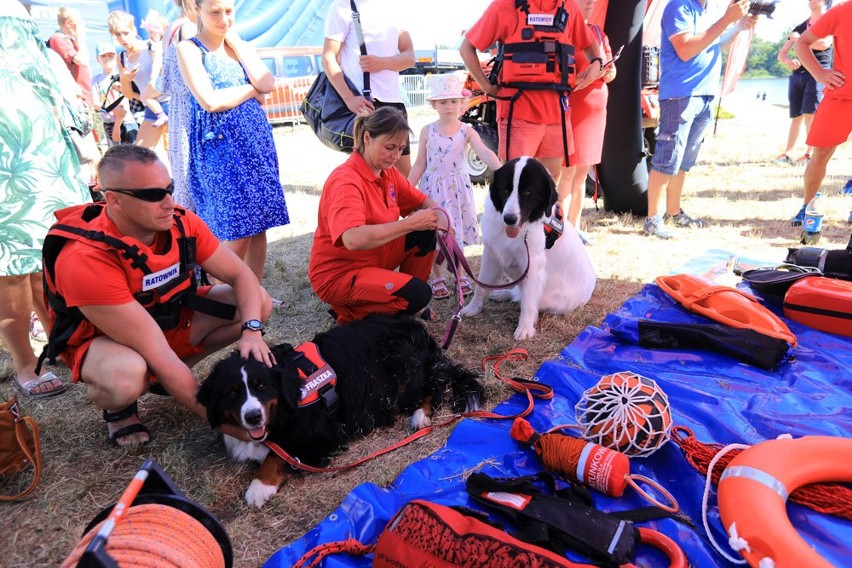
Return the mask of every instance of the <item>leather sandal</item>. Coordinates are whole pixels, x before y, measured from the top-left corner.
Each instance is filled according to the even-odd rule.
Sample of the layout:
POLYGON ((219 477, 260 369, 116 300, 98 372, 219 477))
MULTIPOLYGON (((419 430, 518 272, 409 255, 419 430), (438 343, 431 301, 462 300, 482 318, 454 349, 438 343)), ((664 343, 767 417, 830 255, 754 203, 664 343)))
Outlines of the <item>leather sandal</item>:
MULTIPOLYGON (((144 424, 138 422, 119 429, 109 436, 110 442, 116 447, 125 447, 135 445, 145 445, 151 442, 151 436, 150 432, 144 424), (146 441, 133 443, 122 445, 118 443, 118 439, 137 433, 146 433, 150 438, 146 441)), ((136 400, 132 404, 116 412, 111 413, 103 409, 103 418, 105 422, 111 423, 120 421, 129 418, 138 414, 138 406, 136 400)))

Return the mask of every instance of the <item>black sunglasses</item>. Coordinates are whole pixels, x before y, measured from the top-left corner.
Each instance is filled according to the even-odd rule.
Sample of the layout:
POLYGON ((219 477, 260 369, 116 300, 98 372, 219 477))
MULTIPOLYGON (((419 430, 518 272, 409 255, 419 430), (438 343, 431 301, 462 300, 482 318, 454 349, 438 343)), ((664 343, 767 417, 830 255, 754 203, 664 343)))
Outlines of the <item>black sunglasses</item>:
POLYGON ((174 184, 172 180, 167 187, 163 188, 126 189, 113 189, 101 188, 103 192, 110 191, 130 196, 149 202, 159 202, 165 199, 166 195, 172 195, 174 191, 174 184))

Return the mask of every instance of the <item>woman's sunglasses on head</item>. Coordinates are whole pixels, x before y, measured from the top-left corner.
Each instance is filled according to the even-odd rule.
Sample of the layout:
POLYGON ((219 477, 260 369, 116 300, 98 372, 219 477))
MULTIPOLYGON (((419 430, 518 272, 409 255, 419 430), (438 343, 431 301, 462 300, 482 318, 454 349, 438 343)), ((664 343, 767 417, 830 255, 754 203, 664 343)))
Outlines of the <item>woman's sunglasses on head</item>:
POLYGON ((174 191, 174 185, 172 180, 166 188, 122 189, 102 188, 101 191, 105 192, 109 191, 126 195, 148 202, 159 202, 165 199, 166 195, 172 195, 174 191))

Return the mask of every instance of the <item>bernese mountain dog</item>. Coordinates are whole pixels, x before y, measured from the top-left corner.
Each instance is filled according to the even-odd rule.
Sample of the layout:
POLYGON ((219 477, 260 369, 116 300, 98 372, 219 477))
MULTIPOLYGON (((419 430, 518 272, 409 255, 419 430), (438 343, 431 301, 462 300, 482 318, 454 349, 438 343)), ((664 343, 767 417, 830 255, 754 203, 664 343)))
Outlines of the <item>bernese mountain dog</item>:
POLYGON ((377 428, 392 425, 400 413, 414 411, 411 420, 412 428, 419 429, 430 425, 432 408, 440 405, 447 390, 451 392, 454 413, 479 410, 483 391, 476 374, 448 358, 420 321, 413 317, 401 315, 374 315, 316 335, 311 342, 296 347, 283 343, 272 348, 276 363, 270 368, 252 359, 243 359, 235 352, 218 362, 199 390, 196 398, 207 410, 209 423, 214 429, 226 423, 244 429, 252 441, 245 442, 224 434, 225 444, 231 456, 238 461, 263 462, 244 496, 250 506, 261 507, 276 493, 280 484, 294 474, 294 470, 263 443, 268 440, 276 443, 290 455, 309 465, 319 467, 326 465, 333 453, 345 447, 348 442, 377 428))

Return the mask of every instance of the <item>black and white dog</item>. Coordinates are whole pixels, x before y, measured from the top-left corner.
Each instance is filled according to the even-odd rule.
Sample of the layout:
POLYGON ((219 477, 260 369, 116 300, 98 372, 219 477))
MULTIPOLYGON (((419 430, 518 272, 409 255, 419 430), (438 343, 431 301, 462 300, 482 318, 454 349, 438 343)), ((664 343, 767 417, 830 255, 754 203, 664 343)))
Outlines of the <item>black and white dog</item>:
POLYGON ((235 352, 217 364, 198 392, 197 399, 207 410, 212 428, 227 424, 243 428, 254 442, 243 442, 225 434, 224 441, 231 456, 238 461, 257 461, 263 463, 245 494, 246 503, 260 508, 295 471, 262 443, 266 440, 275 442, 292 456, 311 466, 324 466, 334 452, 344 447, 347 442, 376 428, 391 425, 400 413, 415 410, 410 421, 416 430, 430 425, 432 407, 440 405, 446 389, 451 389, 454 412, 478 410, 483 390, 475 374, 447 358, 421 322, 410 316, 375 315, 316 335, 313 340, 321 359, 305 366, 313 347, 298 346, 298 351, 286 343, 272 348, 277 363, 272 369, 254 360, 244 360, 235 352))
MULTIPOLYGON (((557 200, 555 184, 547 169, 538 161, 529 157, 521 157, 509 161, 496 171, 482 217, 483 254, 478 279, 484 283, 501 284, 508 278, 515 282, 530 265, 526 276, 511 292, 511 299, 520 302, 521 314, 513 337, 517 340, 529 339, 535 335, 539 311, 562 314, 580 307, 589 301, 595 287, 596 276, 588 255, 576 231, 570 223, 565 222, 563 232, 550 248, 546 248, 545 221, 553 214, 557 200)), ((461 315, 468 317, 478 315, 492 292, 479 285, 470 303, 462 310, 461 315)))

